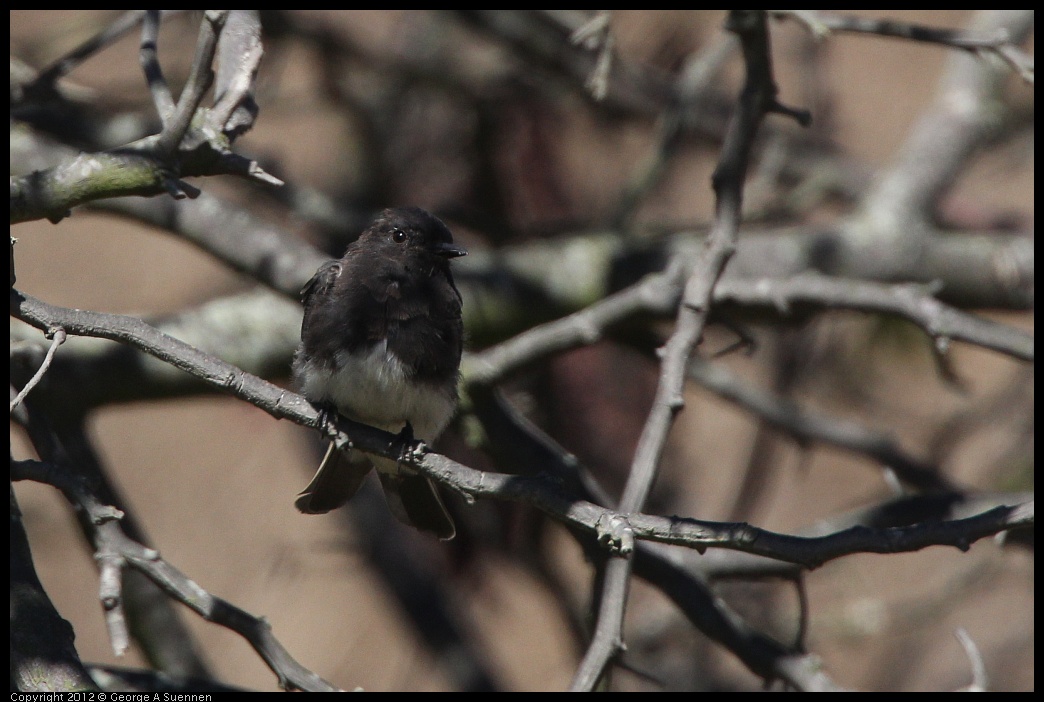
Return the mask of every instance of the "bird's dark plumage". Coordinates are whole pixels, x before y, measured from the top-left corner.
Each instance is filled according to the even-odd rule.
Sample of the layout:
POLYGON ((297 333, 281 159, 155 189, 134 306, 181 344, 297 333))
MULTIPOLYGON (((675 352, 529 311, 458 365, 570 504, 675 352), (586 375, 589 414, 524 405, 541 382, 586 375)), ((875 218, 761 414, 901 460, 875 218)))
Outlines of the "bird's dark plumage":
MULTIPOLYGON (((304 310, 300 344, 293 366, 295 380, 302 393, 315 404, 335 410, 351 419, 397 433, 408 424, 417 438, 433 442, 452 418, 457 399, 457 382, 463 343, 461 300, 450 271, 449 260, 467 253, 453 242, 451 232, 438 218, 417 207, 385 209, 359 238, 349 246, 342 258, 322 265, 302 291, 304 310)), ((313 480, 294 503, 305 513, 323 513, 341 506, 356 492, 372 463, 376 466, 392 511, 402 520, 448 539, 456 532, 435 485, 426 477, 386 459, 354 453, 350 458, 331 447, 313 480)))

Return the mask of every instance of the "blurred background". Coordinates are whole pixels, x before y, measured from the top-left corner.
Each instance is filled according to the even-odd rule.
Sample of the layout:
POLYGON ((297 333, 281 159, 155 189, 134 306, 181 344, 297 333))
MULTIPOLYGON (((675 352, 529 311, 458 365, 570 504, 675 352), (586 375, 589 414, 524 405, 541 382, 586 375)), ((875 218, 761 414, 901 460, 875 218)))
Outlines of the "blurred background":
MULTIPOLYGON (((596 54, 566 40, 588 13, 401 11, 263 12, 264 55, 257 81, 258 120, 235 146, 288 184, 276 190, 221 176, 192 181, 208 195, 336 256, 380 207, 415 203, 440 215, 472 254, 457 266, 472 353, 589 303, 662 263, 656 248, 666 235, 700 236, 714 218, 710 178, 742 76, 742 60, 716 11, 620 11, 611 13, 614 87, 598 102, 584 85, 596 54), (671 87, 699 59, 710 75, 680 127, 672 131, 671 87), (521 279, 545 287, 500 298, 495 266, 520 260, 521 279), (589 268, 591 259, 617 256, 621 247, 640 253, 615 266, 589 268)), ((462 530, 455 542, 437 543, 390 520, 375 490, 336 513, 315 518, 295 512, 292 499, 310 478, 323 447, 316 434, 233 398, 187 389, 122 389, 87 415, 89 435, 103 464, 157 551, 205 589, 270 622, 275 635, 299 662, 338 686, 371 690, 558 690, 567 688, 585 649, 594 571, 569 531, 525 505, 451 499, 462 530)), ((711 359, 744 383, 879 433, 971 494, 1033 490, 1033 365, 969 344, 953 343, 942 362, 924 332, 907 323, 848 310, 787 317, 739 312, 733 322, 753 338, 752 348, 711 359)), ((788 577, 714 580, 714 592, 754 627, 788 646, 799 637, 837 683, 866 690, 948 690, 970 684, 972 665, 953 632, 962 627, 980 649, 993 690, 1034 689, 1033 550, 984 538, 966 552, 938 547, 911 554, 846 556, 806 575, 802 594, 788 577)), ((858 210, 876 175, 897 163, 912 131, 937 100, 954 48, 839 32, 819 42, 795 21, 771 21, 772 47, 781 102, 813 112, 809 130, 778 114, 763 124, 746 192, 745 226, 759 231, 825 228, 858 210)), ((690 383, 647 512, 749 523, 786 534, 802 532, 895 495, 878 462, 855 452, 794 439, 696 383, 690 383)), ((254 293, 262 286, 179 236, 134 217, 84 206, 56 225, 41 220, 15 226, 18 288, 55 305, 172 320, 215 300, 254 293)), ((515 407, 579 460, 610 493, 618 496, 655 391, 659 367, 651 351, 671 328, 662 320, 529 366, 502 387, 515 407)), ((1017 234, 1033 231, 1033 88, 1011 73, 998 93, 998 127, 961 166, 927 218, 940 229, 1017 234)), ((69 99, 62 106, 12 106, 12 119, 75 149, 105 150, 159 129, 138 61, 138 33, 133 31, 84 62, 63 81, 69 99)), ((618 690, 757 690, 763 682, 729 652, 700 633, 659 590, 636 579, 627 613, 627 655, 610 682, 618 690)), ((147 665, 139 650, 114 658, 97 597, 97 568, 70 509, 53 487, 16 483, 39 576, 61 615, 72 623, 84 662, 133 667, 147 665)), ((11 59, 38 71, 104 29, 118 15, 105 11, 11 11, 11 59)), ((275 678, 244 640, 179 608, 208 672, 224 683, 262 690, 278 689, 275 678)), ((273 324, 242 343, 266 348, 266 364, 246 369, 285 385, 300 309, 286 296, 265 310, 273 324)), ((176 87, 191 65, 200 16, 186 11, 164 19, 158 48, 164 73, 176 87)), ((436 448, 476 469, 507 470, 470 440, 466 415, 436 448)), ((1033 318, 1031 298, 979 305, 975 312, 1031 333, 1033 318)), ((964 29, 976 16, 968 11, 902 11, 887 17, 944 28, 964 29)), ((705 360, 736 342, 735 330, 715 324, 699 348, 705 360)), ((11 424, 13 457, 36 456, 21 429, 11 424)), ((14 163, 12 175, 44 166, 14 163)))

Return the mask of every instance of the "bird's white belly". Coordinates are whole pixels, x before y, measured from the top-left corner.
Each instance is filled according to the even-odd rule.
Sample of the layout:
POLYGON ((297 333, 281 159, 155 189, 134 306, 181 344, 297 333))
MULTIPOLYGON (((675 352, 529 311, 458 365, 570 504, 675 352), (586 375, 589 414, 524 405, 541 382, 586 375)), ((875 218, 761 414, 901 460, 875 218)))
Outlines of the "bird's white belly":
POLYGON ((386 341, 373 346, 367 354, 337 353, 334 364, 321 364, 311 360, 306 362, 299 375, 302 381, 301 392, 314 403, 328 402, 335 405, 339 412, 354 420, 397 434, 409 420, 416 438, 433 442, 445 428, 452 416, 455 406, 454 397, 433 384, 410 381, 400 360, 388 351, 386 341))

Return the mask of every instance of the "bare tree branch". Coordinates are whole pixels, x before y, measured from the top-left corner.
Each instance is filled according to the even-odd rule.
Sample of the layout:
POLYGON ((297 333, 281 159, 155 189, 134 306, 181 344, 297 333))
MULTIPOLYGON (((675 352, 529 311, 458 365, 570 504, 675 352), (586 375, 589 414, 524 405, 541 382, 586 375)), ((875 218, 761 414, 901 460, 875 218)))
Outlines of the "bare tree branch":
MULTIPOLYGON (((102 153, 83 153, 56 167, 11 179, 11 224, 43 218, 56 222, 67 216, 72 207, 101 198, 134 195, 147 196, 166 192, 176 199, 198 196, 199 190, 180 179, 187 176, 235 174, 271 184, 282 184, 279 180, 264 172, 256 162, 233 153, 229 146, 231 139, 243 130, 244 123, 228 125, 229 133, 211 129, 206 134, 197 129, 192 140, 185 141, 192 120, 213 77, 210 66, 228 11, 206 11, 202 22, 195 60, 186 85, 177 104, 171 109, 170 94, 154 56, 154 44, 159 16, 151 13, 144 26, 142 63, 164 126, 160 134, 102 153)), ((237 105, 245 90, 241 85, 235 92, 237 105)), ((225 105, 220 112, 228 114, 232 106, 225 105)))
MULTIPOLYGON (((640 513, 656 476, 669 428, 683 405, 681 394, 689 357, 701 337, 709 312, 714 287, 735 250, 740 219, 743 183, 756 130, 765 114, 781 109, 776 99, 777 91, 772 74, 765 14, 758 11, 731 11, 726 27, 740 37, 746 69, 746 81, 737 109, 728 129, 720 158, 712 179, 716 197, 715 222, 708 238, 708 247, 693 263, 685 287, 675 329, 663 350, 660 380, 651 410, 638 443, 619 508, 623 515, 640 513)), ((626 540, 632 528, 623 517, 623 526, 614 525, 626 536, 617 555, 609 560, 602 590, 596 628, 590 647, 571 684, 574 691, 593 689, 610 661, 622 649, 622 624, 630 575, 631 551, 626 540)))
MULTIPOLYGON (((141 10, 131 10, 123 13, 98 34, 52 63, 49 67, 41 70, 34 83, 26 87, 27 95, 39 90, 52 90, 58 79, 66 75, 87 59, 122 36, 142 20, 147 11, 141 10)), ((163 11, 165 16, 179 11, 163 11)))
POLYGON ((978 53, 992 53, 1002 58, 1028 83, 1033 84, 1033 59, 1018 47, 1018 39, 1013 39, 1006 29, 961 31, 881 19, 873 19, 849 15, 839 15, 809 10, 773 11, 774 16, 782 18, 793 18, 805 25, 819 39, 825 38, 832 32, 839 32, 875 35, 943 45, 978 53))
MULTIPOLYGON (((936 231, 926 238, 917 257, 862 258, 842 255, 856 244, 855 231, 839 225, 746 231, 738 243, 737 252, 723 278, 786 278, 813 270, 844 278, 885 281, 942 282, 939 299, 961 307, 1029 308, 1033 305, 1034 252, 1031 233, 936 231)), ((577 310, 613 292, 611 282, 617 269, 629 269, 634 279, 660 269, 676 255, 691 255, 702 243, 702 232, 683 231, 657 240, 636 242, 612 230, 577 231, 565 237, 507 247, 494 257, 477 252, 461 261, 459 281, 467 300, 464 311, 471 338, 481 346, 501 339, 543 320, 554 310, 577 310), (548 304, 539 306, 533 304, 533 293, 540 293, 548 304), (561 256, 566 241, 577 256, 561 256)), ((177 233, 231 266, 295 298, 303 284, 327 257, 284 228, 262 221, 240 206, 208 193, 189 201, 124 198, 92 202, 90 206, 127 215, 177 233)), ((74 159, 75 151, 51 145, 36 135, 12 131, 11 146, 16 172, 37 169, 42 152, 57 160, 74 159)), ((357 213, 345 226, 356 232, 363 227, 366 213, 357 213)))
POLYGON ((261 40, 261 25, 258 10, 232 10, 218 39, 218 63, 215 85, 216 102, 208 116, 211 127, 215 130, 235 137, 251 128, 258 113, 258 107, 253 97, 253 89, 263 50, 261 40))
POLYGON ((12 315, 38 328, 47 329, 51 327, 49 321, 64 320, 64 324, 52 325, 65 328, 68 333, 115 340, 134 347, 194 375, 213 387, 233 394, 252 403, 277 418, 297 418, 314 427, 318 425, 318 414, 304 398, 280 388, 179 340, 166 335, 137 318, 79 310, 71 310, 49 305, 12 288, 10 298, 12 315))
POLYGON ((914 284, 894 285, 830 277, 813 274, 803 274, 786 279, 766 279, 755 281, 723 280, 715 292, 715 302, 734 301, 749 306, 773 306, 783 314, 789 313, 793 307, 811 304, 824 309, 848 309, 900 316, 915 324, 929 335, 942 351, 946 351, 950 340, 963 341, 997 351, 1025 361, 1034 361, 1034 337, 1024 331, 960 311, 935 299, 939 286, 914 284))
MULTIPOLYGON (((71 410, 71 414, 63 417, 52 411, 45 412, 36 406, 52 408, 54 404, 41 397, 30 397, 15 413, 16 419, 25 429, 37 454, 48 463, 75 466, 77 474, 105 504, 119 507, 122 514, 121 527, 126 536, 148 547, 149 539, 142 525, 144 520, 127 507, 128 502, 106 470, 88 434, 84 417, 71 410)), ((167 595, 137 570, 123 570, 122 575, 122 602, 131 634, 149 664, 165 674, 190 678, 210 678, 212 674, 196 638, 187 628, 167 595)), ((95 528, 83 510, 75 513, 88 547, 94 550, 92 535, 95 528)))
POLYGON ((144 20, 142 24, 142 34, 139 52, 139 60, 157 112, 162 124, 166 125, 170 120, 175 108, 175 103, 170 89, 163 74, 158 58, 158 43, 160 19, 160 10, 145 10, 144 15, 144 20))
MULTIPOLYGON (((964 54, 956 54, 951 57, 935 102, 921 115, 917 124, 896 153, 894 163, 879 174, 851 224, 856 242, 862 236, 871 236, 879 241, 884 237, 894 245, 892 256, 903 257, 918 250, 922 242, 931 232, 927 225, 941 197, 955 181, 963 166, 976 152, 979 146, 997 130, 1002 121, 998 94, 1003 86, 1004 72, 989 63, 964 54)), ((1033 28, 1033 11, 979 11, 972 23, 973 30, 989 33, 1003 32, 1013 41, 1021 43, 1033 28)))
POLYGON ((127 565, 139 570, 171 595, 206 619, 237 633, 249 642, 278 678, 281 688, 311 691, 333 691, 337 689, 295 661, 272 634, 268 623, 211 594, 161 558, 158 552, 128 538, 118 523, 123 513, 104 504, 72 473, 57 465, 33 461, 12 461, 11 470, 13 480, 29 479, 52 485, 60 489, 71 503, 87 512, 95 529, 93 536, 98 558, 102 561, 101 584, 102 602, 113 638, 113 647, 119 650, 126 647, 127 633, 123 623, 119 571, 127 565))
MULTIPOLYGON (((811 566, 855 549, 876 552, 887 547, 871 539, 863 541, 858 533, 835 539, 824 556, 797 537, 768 537, 769 533, 746 525, 718 524, 680 518, 653 517, 634 511, 610 511, 572 498, 548 481, 476 471, 428 450, 421 443, 402 445, 402 438, 340 417, 323 424, 319 411, 300 396, 255 377, 179 341, 165 336, 137 319, 80 310, 72 311, 47 305, 20 293, 12 292, 12 314, 36 326, 45 327, 47 322, 61 319, 67 332, 111 338, 136 346, 204 379, 208 384, 227 391, 278 418, 286 418, 305 426, 322 429, 339 447, 353 446, 368 453, 403 460, 451 487, 472 496, 514 500, 529 500, 549 514, 602 536, 615 534, 610 525, 623 521, 631 522, 636 537, 696 547, 715 546, 734 548, 811 566)), ((982 529, 997 531, 1032 522, 1032 508, 1013 517, 992 510, 990 518, 970 523, 970 534, 979 534, 982 529)), ((933 539, 969 539, 968 533, 940 534, 930 529, 904 541, 904 548, 922 548, 933 539)))
MULTIPOLYGON (((964 488, 1024 476, 1032 439, 1033 334, 972 311, 1034 309, 1033 215, 955 188, 989 146, 988 166, 1032 136, 1032 101, 1008 67, 1032 85, 1033 57, 1019 46, 1033 29, 1032 11, 983 11, 965 31, 804 11, 732 11, 732 29, 754 19, 741 41, 695 27, 707 15, 629 16, 583 11, 465 11, 387 16, 390 41, 370 42, 352 16, 217 10, 204 17, 187 86, 176 103, 157 59, 160 11, 126 14, 40 74, 12 59, 11 222, 63 217, 78 203, 169 231, 268 288, 222 298, 152 321, 49 305, 15 288, 13 256, 11 303, 12 324, 12 421, 23 424, 44 463, 19 464, 17 471, 90 469, 47 445, 84 441, 89 410, 129 400, 223 392, 320 433, 338 446, 393 458, 480 505, 461 522, 487 520, 438 555, 464 576, 478 548, 522 556, 522 567, 558 565, 542 542, 550 519, 563 525, 598 571, 596 629, 572 686, 592 690, 613 666, 680 689, 693 683, 734 684, 715 656, 733 654, 757 677, 798 690, 841 690, 827 669, 838 662, 815 625, 807 642, 827 655, 828 664, 804 649, 807 629, 820 613, 822 593, 800 587, 806 571, 851 554, 908 552, 940 544, 963 549, 993 533, 999 546, 1032 541, 1033 491, 989 493, 964 488), (328 237, 327 252, 343 245, 373 209, 405 196, 439 212, 473 253, 456 270, 471 348, 462 367, 462 422, 443 444, 459 462, 370 427, 323 417, 301 397, 264 379, 284 379, 300 326, 297 291, 328 254, 301 237, 328 237), (878 495, 845 514, 797 513, 798 527, 769 531, 761 513, 717 509, 720 522, 668 516, 695 488, 696 517, 730 477, 698 483, 708 461, 685 454, 693 439, 670 432, 690 380, 752 416, 775 442, 820 443, 871 459, 857 461, 915 489, 898 500, 878 495), (847 31, 952 47, 947 75, 886 168, 875 171, 835 140, 824 50, 815 62, 803 35, 804 59, 778 56, 803 77, 801 100, 816 108, 816 133, 760 124, 766 112, 809 118, 777 101, 765 22, 775 15, 802 21, 816 37, 847 31), (905 320, 928 338, 944 376, 969 378, 969 358, 986 360, 966 398, 949 393, 923 425, 906 425, 925 402, 885 394, 845 367, 860 359, 761 353, 733 371, 693 353, 712 320, 737 328, 753 318, 766 340, 820 314, 829 324, 836 309, 905 320), (276 68, 304 52, 314 61, 316 87, 265 77, 266 105, 285 103, 294 127, 307 125, 302 107, 347 115, 339 183, 325 182, 321 217, 302 215, 296 191, 274 195, 257 188, 191 200, 127 198, 126 194, 198 194, 183 178, 221 173, 247 176, 233 186, 279 183, 230 144, 254 124, 263 19, 276 68), (129 113, 75 97, 56 81, 144 18, 140 58, 162 126, 119 131, 129 113), (627 629, 631 651, 621 660, 631 575, 646 579, 711 643, 685 671, 668 656, 642 658, 663 634, 627 629), (577 160, 602 132, 632 139, 622 153, 640 157, 573 191, 577 160), (674 177, 703 172, 692 152, 723 143, 715 178, 716 216, 701 225, 702 203, 682 197, 674 177), (837 382, 830 399, 851 393, 853 413, 815 410, 822 382, 785 387, 780 377, 811 378, 824 359, 837 382), (743 46, 748 82, 737 109, 717 86, 724 61, 743 46), (627 397, 641 407, 599 401, 621 376, 636 380, 627 397), (647 356, 663 338, 659 383, 649 416, 653 371, 629 347, 647 356), (740 597, 763 585, 774 594, 752 610, 740 597), (58 354, 33 329, 70 335, 58 354), (751 365, 777 379, 770 392, 748 378, 751 365), (996 354, 945 354, 955 340, 996 354), (1014 386, 1006 395, 983 387, 986 377, 1014 386), (561 394, 602 378, 596 393, 561 394), (651 499, 650 489, 667 454, 669 467, 651 499), (736 237, 741 213, 759 226, 736 237), (991 450, 968 452, 989 431, 991 450), (202 103, 210 80, 216 87, 212 106, 202 103), (784 601, 801 611, 782 622, 784 601), (781 588, 755 581, 783 577, 781 588), (627 478, 622 502, 611 497, 627 478), (63 425, 41 437, 41 425, 63 425)), ((93 500, 128 512, 118 523, 134 548, 97 545, 100 595, 114 651, 139 639, 131 594, 134 577, 166 604, 200 595, 164 567, 151 571, 170 599, 130 559, 152 555, 125 501, 100 487, 93 500)), ((420 638, 461 687, 484 669, 454 665, 460 644, 421 633, 420 638)), ((256 620, 208 601, 197 612, 231 621, 278 660, 256 620)), ((341 516, 354 516, 350 530, 383 531, 362 494, 341 516)), ((549 577, 562 591, 556 605, 573 623, 583 619, 573 583, 549 577)), ((961 639, 972 665, 972 688, 986 688, 984 660, 969 636, 961 639)), ((830 473, 829 452, 801 452, 802 462, 830 473)), ((273 160, 287 154, 260 135, 251 146, 273 160)), ((740 437, 719 458, 727 466, 748 448, 740 437)), ((1015 549, 976 550, 999 559, 1015 549)), ((896 687, 904 678, 890 672, 883 684, 896 687)), ((120 515, 80 509, 102 521, 120 515)))
POLYGON ((169 157, 177 151, 183 140, 206 92, 213 82, 213 72, 211 68, 220 34, 228 17, 229 10, 205 10, 202 20, 194 58, 186 83, 174 109, 164 120, 164 126, 156 141, 156 149, 161 155, 169 157))

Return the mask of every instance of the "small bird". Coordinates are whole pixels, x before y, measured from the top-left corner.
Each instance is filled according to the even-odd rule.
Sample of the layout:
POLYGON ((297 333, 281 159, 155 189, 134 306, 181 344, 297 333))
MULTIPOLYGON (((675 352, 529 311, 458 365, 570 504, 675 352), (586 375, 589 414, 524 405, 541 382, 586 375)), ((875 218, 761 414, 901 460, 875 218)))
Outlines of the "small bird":
MULTIPOLYGON (((323 264, 301 291, 304 310, 300 344, 292 364, 295 383, 305 397, 325 411, 335 411, 354 421, 431 442, 440 435, 454 415, 463 342, 462 301, 450 271, 450 260, 468 253, 453 242, 451 232, 439 218, 416 206, 385 209, 340 258, 323 264)), ((455 536, 455 526, 432 480, 396 461, 352 451, 350 458, 331 444, 313 479, 295 501, 295 507, 306 514, 322 514, 342 506, 356 492, 371 467, 376 467, 390 510, 399 520, 448 540, 455 536)))

